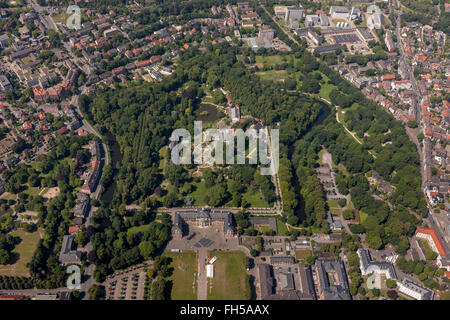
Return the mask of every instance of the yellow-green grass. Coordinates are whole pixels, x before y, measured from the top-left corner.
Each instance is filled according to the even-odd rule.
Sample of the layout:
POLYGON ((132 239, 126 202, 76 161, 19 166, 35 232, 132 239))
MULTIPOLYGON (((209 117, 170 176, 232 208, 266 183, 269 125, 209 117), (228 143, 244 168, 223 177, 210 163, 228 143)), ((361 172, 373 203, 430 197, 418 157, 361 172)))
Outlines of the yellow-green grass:
POLYGON ((262 80, 273 81, 277 81, 284 80, 286 77, 286 71, 284 70, 269 70, 271 71, 256 72, 256 73, 260 78, 262 80))
POLYGON ((329 95, 331 91, 335 88, 335 86, 327 83, 323 83, 322 85, 321 83, 321 88, 319 92, 319 96, 325 99, 329 100, 329 95))
POLYGON ((136 234, 140 232, 145 232, 148 228, 150 224, 144 224, 146 225, 136 226, 132 227, 127 230, 127 235, 134 234, 136 234))
POLYGON ((265 225, 257 225, 256 224, 255 229, 263 233, 264 235, 267 231, 268 232, 272 230, 269 226, 265 225))
POLYGON ((295 250, 295 254, 297 259, 306 259, 307 257, 312 255, 312 254, 311 250, 295 250))
POLYGON ((282 62, 282 57, 278 55, 274 55, 272 56, 257 56, 255 57, 255 61, 257 65, 262 65, 268 67, 272 67, 278 64, 281 64, 282 62))
POLYGON ((63 12, 59 14, 52 15, 52 17, 55 23, 66 23, 67 19, 69 16, 69 14, 63 12))
POLYGON ((361 211, 359 211, 360 223, 361 225, 367 218, 368 216, 369 215, 361 211))
POLYGON ((207 189, 204 183, 205 182, 194 182, 193 185, 194 185, 196 189, 190 194, 194 199, 194 204, 195 206, 199 206, 206 205, 205 196, 207 193, 207 189))
POLYGON ((37 247, 39 241, 43 233, 43 229, 38 229, 37 231, 30 233, 25 232, 21 228, 10 233, 13 236, 19 236, 22 240, 20 243, 16 245, 12 252, 16 254, 17 259, 14 264, 4 265, 0 265, 0 275, 15 276, 30 276, 29 271, 26 265, 27 263, 31 262, 32 257, 37 247))
POLYGON ((34 196, 34 197, 40 194, 42 190, 41 188, 33 187, 27 187, 29 188, 24 191, 27 195, 34 196))
POLYGON ((328 206, 330 208, 340 208, 337 201, 335 200, 327 200, 328 206))
POLYGON ((322 166, 322 158, 324 151, 324 149, 321 149, 318 154, 318 160, 317 160, 320 166, 321 164, 322 166))
POLYGON ((207 291, 208 299, 211 300, 249 300, 251 297, 251 293, 249 277, 246 271, 246 257, 244 253, 240 251, 220 251, 208 253, 211 256, 217 256, 217 260, 214 264, 214 277, 208 281, 207 291))
POLYGON ((180 253, 169 252, 165 252, 164 255, 173 258, 170 266, 173 270, 172 274, 167 280, 172 281, 171 292, 170 294, 171 300, 197 300, 197 280, 194 275, 198 271, 197 257, 195 251, 185 251, 180 253))
POLYGON ((277 226, 278 235, 287 235, 288 231, 288 230, 284 222, 283 223, 279 217, 276 218, 277 226))

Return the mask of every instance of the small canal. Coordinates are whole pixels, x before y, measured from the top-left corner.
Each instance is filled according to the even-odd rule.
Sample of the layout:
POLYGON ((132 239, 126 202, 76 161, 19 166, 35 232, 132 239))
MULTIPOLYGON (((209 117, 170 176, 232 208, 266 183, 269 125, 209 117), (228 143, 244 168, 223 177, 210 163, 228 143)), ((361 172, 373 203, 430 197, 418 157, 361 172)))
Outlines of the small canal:
MULTIPOLYGON (((298 181, 295 168, 292 166, 294 181, 294 191, 298 196, 298 204, 294 211, 295 216, 299 217, 300 224, 304 221, 306 217, 304 209, 305 207, 305 203, 304 199, 301 194, 301 187, 298 181)), ((316 120, 312 124, 310 129, 316 126, 321 124, 329 116, 331 111, 329 106, 322 102, 320 102, 322 106, 320 113, 316 120)), ((294 151, 294 143, 289 148, 291 154, 291 158, 294 151)))
MULTIPOLYGON (((113 172, 114 177, 112 182, 106 189, 103 193, 101 197, 101 201, 109 205, 112 201, 117 185, 115 177, 116 177, 118 169, 123 157, 120 151, 120 147, 112 133, 107 130, 105 136, 107 138, 106 145, 107 143, 110 153, 110 162, 113 172)), ((105 152, 109 152, 106 149, 105 152)))

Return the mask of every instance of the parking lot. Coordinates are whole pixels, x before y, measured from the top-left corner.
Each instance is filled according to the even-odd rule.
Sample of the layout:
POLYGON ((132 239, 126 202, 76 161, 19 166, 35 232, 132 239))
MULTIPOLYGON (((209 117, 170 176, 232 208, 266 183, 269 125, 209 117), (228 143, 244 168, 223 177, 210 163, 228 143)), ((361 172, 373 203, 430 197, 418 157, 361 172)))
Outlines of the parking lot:
POLYGON ((113 278, 108 280, 105 284, 106 296, 108 300, 144 300, 144 289, 146 282, 146 272, 142 269, 130 272, 125 272, 113 278))

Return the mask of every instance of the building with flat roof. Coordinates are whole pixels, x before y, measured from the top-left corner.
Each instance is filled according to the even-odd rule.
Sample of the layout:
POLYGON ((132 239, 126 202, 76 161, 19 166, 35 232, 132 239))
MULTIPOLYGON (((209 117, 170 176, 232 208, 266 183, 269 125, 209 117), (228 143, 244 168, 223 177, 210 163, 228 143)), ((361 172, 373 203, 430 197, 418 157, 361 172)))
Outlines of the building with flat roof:
POLYGON ((268 42, 272 41, 275 35, 275 33, 274 29, 271 28, 266 26, 264 26, 260 28, 258 34, 258 40, 262 41, 266 41, 268 42))
POLYGON ((422 286, 406 278, 400 283, 399 287, 399 291, 404 294, 417 300, 433 300, 434 294, 432 290, 422 286))
POLYGON ((77 197, 74 214, 76 217, 80 217, 82 218, 86 217, 87 213, 89 212, 90 204, 90 196, 87 194, 83 192, 78 192, 77 197))
POLYGON ((270 257, 270 263, 274 265, 289 264, 294 264, 294 258, 291 256, 274 256, 270 257))
POLYGON ((351 295, 350 295, 348 282, 344 264, 340 259, 335 259, 331 260, 325 259, 327 260, 316 260, 316 268, 317 274, 319 281, 320 290, 321 294, 325 300, 351 300, 351 295))
POLYGON ((331 6, 330 9, 330 14, 333 20, 334 19, 348 19, 350 14, 350 10, 348 7, 342 6, 331 6))
POLYGON ((73 249, 74 243, 74 237, 71 235, 64 235, 63 240, 59 258, 60 263, 65 264, 74 264, 72 263, 79 264, 81 261, 81 252, 80 252, 75 249, 73 249))
POLYGON ((283 290, 293 290, 295 289, 294 278, 292 273, 280 273, 279 276, 281 288, 283 290))
POLYGON ((304 11, 302 8, 287 8, 285 14, 285 18, 284 16, 285 21, 299 21, 303 19, 304 11))
POLYGON ((260 264, 257 265, 260 293, 261 300, 314 300, 316 299, 311 268, 307 265, 300 264, 300 265, 294 267, 300 269, 299 276, 300 287, 296 289, 294 278, 297 274, 289 273, 279 273, 278 277, 280 281, 280 285, 281 289, 277 291, 275 283, 274 271, 272 266, 268 264, 260 264))

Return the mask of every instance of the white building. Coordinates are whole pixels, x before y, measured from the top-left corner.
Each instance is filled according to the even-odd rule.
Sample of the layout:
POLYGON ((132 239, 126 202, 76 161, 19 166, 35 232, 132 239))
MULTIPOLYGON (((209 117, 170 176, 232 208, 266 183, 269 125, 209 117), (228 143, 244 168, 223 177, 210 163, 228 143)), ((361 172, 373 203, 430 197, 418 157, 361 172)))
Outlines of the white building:
POLYGON ((342 6, 331 6, 330 9, 330 14, 333 19, 348 19, 349 17, 350 11, 348 7, 342 6))
POLYGON ((405 278, 401 284, 400 282, 399 290, 400 292, 417 300, 432 300, 434 296, 434 292, 431 290, 418 284, 413 282, 410 280, 405 278))
POLYGON ((231 119, 233 123, 238 122, 240 119, 240 109, 237 105, 236 107, 231 108, 231 119))
POLYGON ((367 20, 367 27, 370 29, 379 29, 386 24, 386 21, 383 14, 381 13, 374 13, 374 14, 370 16, 367 20))
POLYGON ((320 20, 319 16, 317 15, 307 15, 305 18, 305 27, 312 27, 318 24, 319 24, 320 20))
POLYGON ((387 279, 397 280, 397 275, 393 263, 385 261, 371 261, 368 249, 359 248, 361 249, 356 250, 360 260, 360 265, 361 275, 365 276, 370 274, 385 275, 387 279))
POLYGON ((206 267, 206 274, 207 278, 213 278, 214 276, 214 266, 211 264, 207 264, 206 267))
POLYGON ((303 19, 304 10, 300 8, 287 8, 285 15, 285 21, 292 21, 296 20, 299 21, 303 19))

